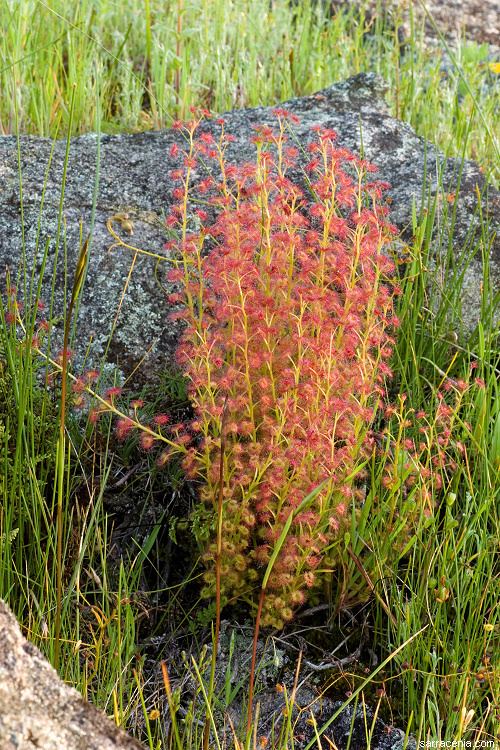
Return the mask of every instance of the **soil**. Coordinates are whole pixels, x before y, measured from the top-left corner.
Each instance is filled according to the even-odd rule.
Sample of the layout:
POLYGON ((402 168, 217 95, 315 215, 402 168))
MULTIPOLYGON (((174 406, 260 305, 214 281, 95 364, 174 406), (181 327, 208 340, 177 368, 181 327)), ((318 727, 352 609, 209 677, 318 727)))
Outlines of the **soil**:
MULTIPOLYGON (((368 10, 374 17, 380 6, 391 15, 402 30, 405 37, 409 37, 410 27, 410 18, 412 13, 417 25, 425 24, 426 35, 430 42, 438 37, 436 31, 427 14, 431 16, 434 22, 450 43, 463 39, 480 44, 486 43, 498 49, 500 44, 500 14, 497 0, 425 0, 425 2, 417 0, 370 0, 368 4, 368 10)), ((358 4, 357 0, 332 0, 332 8, 358 4)))

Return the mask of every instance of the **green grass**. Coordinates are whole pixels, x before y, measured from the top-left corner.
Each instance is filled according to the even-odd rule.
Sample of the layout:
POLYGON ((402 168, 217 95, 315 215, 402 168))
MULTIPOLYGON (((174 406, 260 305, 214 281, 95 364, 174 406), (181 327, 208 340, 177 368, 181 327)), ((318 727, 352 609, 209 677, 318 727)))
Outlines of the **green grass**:
MULTIPOLYGON (((443 474, 439 511, 429 518, 415 513, 411 492, 404 498, 401 486, 383 487, 384 458, 370 466, 370 488, 361 517, 353 524, 342 566, 332 583, 332 606, 368 600, 380 666, 368 676, 355 671, 340 678, 351 686, 351 701, 364 699, 394 715, 394 722, 421 740, 487 739, 494 736, 500 699, 499 534, 500 407, 498 333, 493 320, 487 261, 492 232, 482 218, 482 234, 463 249, 465 259, 477 254, 485 259, 481 322, 469 338, 450 338, 450 321, 460 317, 461 278, 452 267, 447 232, 453 218, 450 212, 438 237, 440 269, 431 270, 429 221, 417 216, 398 310, 402 320, 394 355, 394 395, 407 393, 404 409, 385 425, 400 446, 416 432, 400 415, 426 409, 430 444, 437 444, 439 428, 435 415, 444 378, 467 383, 462 393, 453 385, 447 396, 452 407, 454 439, 464 445, 464 452, 449 448, 457 470, 443 474), (438 270, 452 279, 445 299, 438 303, 438 270), (383 684, 385 697, 374 700, 373 693, 383 684)), ((498 82, 488 68, 484 48, 463 44, 457 52, 457 63, 444 78, 439 53, 423 48, 421 30, 416 27, 404 56, 394 33, 380 21, 371 23, 348 12, 327 21, 319 4, 257 1, 123 2, 44 3, 27 0, 23 3, 3 2, 0 13, 0 126, 3 132, 30 132, 49 136, 93 130, 97 121, 107 133, 164 127, 195 103, 220 111, 235 107, 276 103, 290 96, 305 94, 363 70, 376 70, 390 82, 388 101, 393 112, 451 155, 473 156, 494 177, 498 150, 491 133, 498 101, 498 82)), ((185 574, 191 581, 161 582, 166 548, 179 535, 179 548, 187 543, 183 508, 173 515, 168 542, 160 521, 151 523, 121 560, 109 546, 114 517, 105 504, 107 489, 135 463, 140 464, 131 487, 144 504, 154 503, 154 492, 182 492, 183 480, 176 468, 165 478, 133 444, 117 446, 110 420, 103 419, 97 431, 71 411, 66 421, 66 461, 57 463, 61 401, 60 381, 47 384, 47 363, 31 342, 37 328, 39 281, 26 266, 15 281, 26 306, 21 312, 2 294, 0 308, 0 595, 11 604, 27 635, 54 662, 55 656, 58 564, 60 560, 54 529, 57 517, 58 487, 63 489, 62 522, 63 596, 61 604, 60 674, 122 726, 127 726, 150 747, 199 748, 204 740, 199 724, 217 703, 209 688, 210 658, 185 659, 184 671, 197 696, 189 722, 178 710, 179 688, 153 687, 139 645, 153 620, 160 634, 174 618, 180 630, 195 618, 181 595, 186 586, 196 587, 196 569, 185 574), (176 729, 166 737, 168 706, 176 729), (161 721, 150 712, 159 707, 161 721)), ((179 379, 165 379, 158 402, 183 402, 186 396, 179 379)), ((291 745, 293 721, 276 738, 276 749, 291 745)), ((202 626, 190 625, 194 644, 202 626)), ((225 704, 232 694, 227 682, 223 689, 225 704)), ((67 269, 69 290, 76 269, 67 269)))
MULTIPOLYGON (((387 618, 379 611, 379 638, 394 649, 423 626, 427 630, 400 654, 392 676, 400 674, 404 688, 404 716, 413 716, 412 731, 418 738, 449 740, 481 735, 495 737, 495 703, 499 700, 500 666, 493 655, 498 648, 500 584, 498 562, 500 472, 500 408, 498 330, 491 322, 491 308, 485 302, 494 297, 485 276, 482 321, 466 348, 450 343, 447 306, 456 304, 461 282, 456 280, 447 299, 435 310, 429 295, 429 272, 425 271, 428 248, 425 242, 415 250, 414 262, 408 269, 401 302, 402 327, 399 332, 394 364, 400 392, 407 393, 409 408, 435 414, 437 389, 446 378, 467 383, 465 390, 453 389, 453 432, 465 450, 456 456, 457 468, 443 481, 438 512, 417 524, 414 537, 407 542, 405 558, 396 569, 391 562, 387 534, 371 520, 363 536, 373 551, 373 565, 380 572, 381 592, 395 619, 387 618), (470 709, 475 712, 472 724, 477 734, 465 732, 465 716, 470 709), (485 388, 472 385, 477 377, 484 382, 485 388)), ((439 438, 436 422, 430 431, 430 442, 436 446, 439 438)), ((450 260, 444 276, 453 279, 453 266, 450 260)), ((481 243, 487 248, 488 228, 484 227, 481 243)), ((395 698, 401 688, 388 689, 395 698)), ((468 253, 479 251, 473 245, 468 253)))
POLYGON ((393 115, 410 122, 419 135, 429 138, 446 152, 458 156, 468 128, 466 155, 479 160, 486 171, 496 167, 498 155, 491 132, 485 132, 485 122, 494 126, 498 87, 487 63, 487 51, 482 45, 462 43, 456 53, 457 66, 442 70, 442 48, 424 48, 422 26, 414 23, 412 38, 404 49, 392 27, 383 24, 382 13, 375 20, 345 9, 332 20, 326 13, 327 3, 304 0, 297 3, 263 0, 179 0, 168 2, 134 0, 67 3, 62 0, 26 0, 22 4, 5 1, 0 11, 0 89, 5 93, 0 104, 0 131, 12 133, 15 127, 14 103, 18 104, 19 130, 49 136, 69 130, 69 104, 74 83, 77 87, 71 134, 94 130, 96 110, 101 110, 103 132, 134 131, 168 126, 175 118, 187 114, 191 105, 204 106, 218 112, 246 106, 270 105, 288 98, 311 93, 334 82, 363 71, 374 70, 389 82, 388 102, 393 115))

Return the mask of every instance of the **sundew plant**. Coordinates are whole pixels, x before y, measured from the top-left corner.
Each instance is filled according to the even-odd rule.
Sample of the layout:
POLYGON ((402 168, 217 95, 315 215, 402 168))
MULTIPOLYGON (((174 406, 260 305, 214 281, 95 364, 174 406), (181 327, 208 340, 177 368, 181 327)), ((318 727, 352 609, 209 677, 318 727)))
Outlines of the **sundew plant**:
POLYGON ((204 553, 206 567, 204 595, 213 597, 219 575, 221 605, 241 598, 254 604, 266 570, 265 593, 258 607, 264 625, 281 628, 335 564, 338 541, 350 520, 352 505, 363 500, 363 467, 374 448, 372 425, 384 401, 384 380, 391 374, 387 363, 393 348, 392 332, 398 323, 392 307, 395 293, 394 266, 387 253, 396 230, 387 220, 383 197, 384 184, 370 178, 376 168, 337 145, 335 132, 318 127, 311 133, 303 188, 288 177, 300 154, 290 136, 293 117, 278 109, 276 127, 260 126, 254 135, 255 162, 236 166, 226 163, 226 148, 231 139, 221 120, 218 138, 205 130, 198 119, 182 126, 189 145, 183 152, 174 147, 182 166, 171 175, 178 181, 168 223, 180 236, 180 259, 168 279, 181 287, 169 300, 182 306, 173 315, 186 323, 176 357, 188 379, 195 418, 187 427, 182 440, 192 442, 182 463, 189 477, 202 479, 201 497, 211 514, 219 518, 204 553), (207 210, 197 208, 191 178, 199 160, 216 162, 218 175, 201 182, 207 210), (192 232, 194 215, 202 228, 192 232))

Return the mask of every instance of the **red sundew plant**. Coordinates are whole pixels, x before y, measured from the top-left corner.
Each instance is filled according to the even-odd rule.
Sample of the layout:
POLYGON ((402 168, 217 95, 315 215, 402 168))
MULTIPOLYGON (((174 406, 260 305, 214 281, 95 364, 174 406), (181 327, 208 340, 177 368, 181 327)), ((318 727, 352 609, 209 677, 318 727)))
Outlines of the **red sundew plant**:
POLYGON ((171 152, 182 159, 182 168, 174 171, 176 203, 166 223, 180 234, 181 257, 168 279, 181 287, 170 301, 183 304, 174 314, 186 323, 176 358, 190 381, 189 392, 196 416, 185 432, 196 437, 182 463, 189 476, 203 479, 202 500, 215 515, 220 497, 222 504, 220 549, 214 537, 205 551, 205 596, 214 595, 218 561, 222 603, 242 597, 252 602, 267 566, 272 563, 262 610, 262 624, 280 628, 320 583, 325 564, 334 561, 336 544, 350 519, 352 505, 363 497, 354 480, 374 448, 371 427, 384 396, 384 380, 391 374, 387 363, 394 343, 390 333, 398 323, 393 310, 393 264, 385 252, 396 231, 389 223, 381 200, 385 184, 365 179, 375 168, 336 144, 335 132, 318 127, 312 135, 304 189, 287 176, 300 154, 288 139, 288 113, 278 112, 276 128, 260 127, 255 134, 256 162, 237 166, 226 163, 226 149, 230 139, 222 124, 219 138, 199 131, 199 120, 184 125, 188 148, 171 152), (221 177, 202 181, 201 188, 207 211, 193 208, 193 173, 200 159, 216 161, 221 177), (304 497, 321 487, 304 508, 304 497), (207 216, 215 207, 217 216, 211 225, 207 216))

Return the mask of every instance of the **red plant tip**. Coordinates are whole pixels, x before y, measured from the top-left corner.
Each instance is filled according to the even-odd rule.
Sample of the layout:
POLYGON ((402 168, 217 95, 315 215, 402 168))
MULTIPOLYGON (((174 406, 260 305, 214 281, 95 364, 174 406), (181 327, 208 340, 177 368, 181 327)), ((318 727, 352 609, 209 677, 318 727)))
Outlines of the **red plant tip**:
POLYGON ((122 393, 122 388, 115 386, 106 390, 104 395, 106 399, 107 399, 112 402, 114 399, 122 393))
POLYGON ((144 401, 141 399, 133 399, 135 400, 131 400, 130 404, 131 408, 135 410, 138 409, 142 408, 144 405, 144 401))
POLYGON ((71 390, 75 393, 80 393, 85 390, 86 386, 86 381, 82 378, 77 378, 76 380, 72 382, 71 386, 71 390))
POLYGON ((311 571, 306 571, 304 574, 303 579, 304 577, 304 582, 307 588, 311 588, 314 586, 316 579, 315 574, 311 571))
POLYGON ((116 436, 119 441, 124 441, 135 427, 134 423, 131 419, 127 418, 121 418, 116 421, 115 432, 116 436))
POLYGON ((172 454, 173 453, 169 450, 164 450, 158 457, 156 463, 159 468, 163 468, 167 465, 171 458, 172 454))
POLYGON ((89 383, 95 382, 99 379, 100 375, 99 371, 95 370, 89 370, 84 373, 84 377, 88 384, 89 383))
POLYGON ((168 415, 166 414, 158 414, 160 415, 156 415, 153 419, 153 423, 157 426, 163 426, 169 423, 170 419, 168 415))
POLYGON ((101 414, 103 413, 102 410, 97 409, 93 408, 95 409, 91 409, 88 415, 88 419, 91 424, 96 424, 100 418, 101 414))
POLYGON ((157 439, 152 435, 148 433, 143 432, 140 437, 140 445, 143 450, 147 451, 151 450, 154 445, 157 439))

